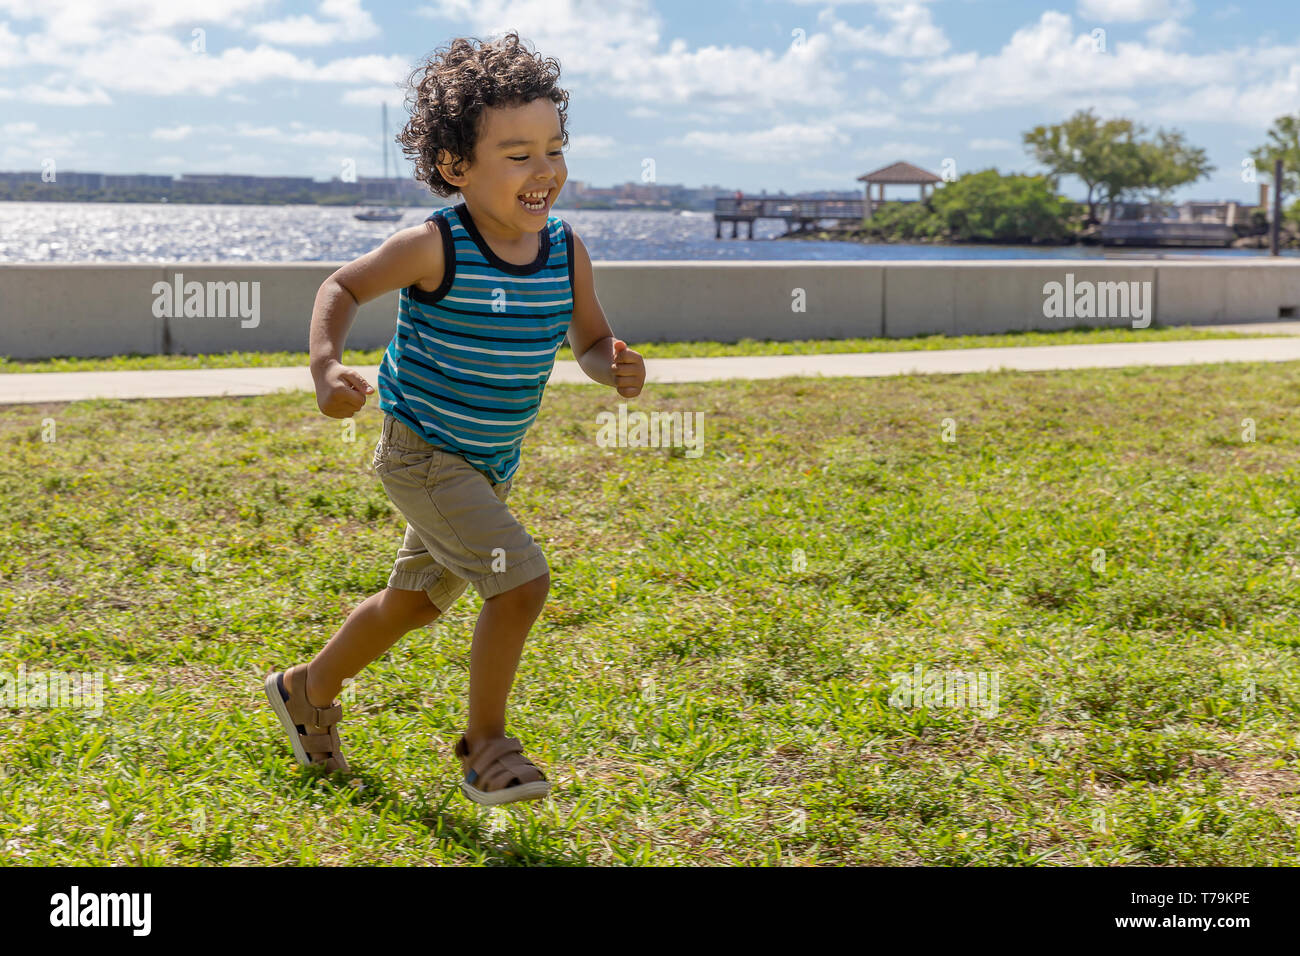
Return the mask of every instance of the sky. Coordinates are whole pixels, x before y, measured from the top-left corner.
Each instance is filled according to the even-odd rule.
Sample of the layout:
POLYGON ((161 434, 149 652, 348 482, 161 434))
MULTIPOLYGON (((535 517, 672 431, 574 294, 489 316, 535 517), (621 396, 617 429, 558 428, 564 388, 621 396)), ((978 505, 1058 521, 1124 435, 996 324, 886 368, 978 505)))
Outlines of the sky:
MULTIPOLYGON (((855 177, 902 159, 942 175, 995 167, 1004 173, 1042 171, 1022 145, 1022 133, 1084 108, 1182 132, 1206 151, 1217 171, 1174 194, 1177 199, 1257 199, 1243 165, 1277 116, 1300 112, 1300 3, 1295 0, 1048 0, 460 0, 277 2, 273 0, 0 0, 0 170, 37 170, 50 158, 64 171, 337 176, 351 162, 362 177, 382 175, 380 103, 388 102, 391 134, 405 122, 403 82, 424 58, 456 36, 488 39, 515 28, 534 50, 561 62, 561 85, 570 92, 568 177, 599 186, 642 180, 648 169, 659 183, 791 192, 861 188, 855 177)), ((1080 199, 1084 187, 1067 178, 1062 191, 1080 199)))

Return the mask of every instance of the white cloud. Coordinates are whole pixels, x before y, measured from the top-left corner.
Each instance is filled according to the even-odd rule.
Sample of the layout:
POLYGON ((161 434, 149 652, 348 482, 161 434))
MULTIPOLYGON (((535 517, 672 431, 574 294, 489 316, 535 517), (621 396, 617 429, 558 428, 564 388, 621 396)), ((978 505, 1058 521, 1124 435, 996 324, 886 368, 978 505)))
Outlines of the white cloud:
POLYGON ((12 32, 7 22, 0 20, 0 65, 11 68, 18 65, 21 58, 22 38, 12 32))
POLYGON ((891 113, 860 111, 843 111, 828 117, 828 121, 839 127, 871 129, 899 127, 902 122, 897 114, 891 113))
POLYGON ((855 7, 870 6, 882 9, 887 8, 939 2, 937 0, 787 0, 797 6, 809 6, 814 5, 825 8, 841 6, 851 6, 855 7))
POLYGON ((168 128, 156 128, 150 134, 152 138, 165 141, 179 141, 187 138, 194 132, 194 127, 190 125, 180 125, 180 126, 168 128))
POLYGON ((280 139, 283 135, 277 126, 255 126, 245 122, 237 123, 233 131, 235 135, 257 138, 280 139))
POLYGON ((776 52, 741 46, 707 46, 692 48, 682 39, 674 38, 665 50, 661 45, 662 20, 647 0, 438 0, 416 11, 427 16, 454 20, 484 39, 514 29, 542 55, 556 57, 565 75, 592 78, 605 94, 651 103, 686 104, 720 113, 738 114, 785 105, 810 106, 832 104, 840 98, 841 75, 830 61, 830 45, 826 34, 811 35, 801 47, 787 46, 776 52))
POLYGON ((76 59, 75 68, 79 75, 114 90, 157 95, 170 95, 192 93, 212 95, 236 86, 278 79, 309 81, 317 70, 310 61, 301 61, 290 53, 262 45, 252 50, 236 48, 202 54, 191 52, 189 45, 163 34, 133 34, 119 37, 107 45, 89 47, 76 59), (149 69, 141 69, 139 65, 148 63, 149 69))
POLYGON ((1016 31, 1001 51, 985 57, 969 53, 905 67, 910 75, 900 88, 920 103, 917 108, 925 112, 951 112, 1033 104, 1050 105, 1062 110, 1091 106, 1103 112, 1149 110, 1169 95, 1219 82, 1230 86, 1265 69, 1277 69, 1294 51, 1277 48, 1191 55, 1136 43, 1118 43, 1113 52, 1097 53, 1088 34, 1074 34, 1070 15, 1046 11, 1037 22, 1016 31))
POLYGON ((1300 102, 1300 48, 1293 48, 1294 61, 1285 72, 1242 84, 1221 82, 1201 86, 1175 98, 1153 105, 1150 110, 1151 118, 1161 122, 1200 122, 1210 117, 1255 128, 1259 131, 1258 141, 1262 142, 1265 130, 1278 116, 1295 113, 1300 102))
POLYGON ((928 8, 916 2, 879 5, 879 14, 889 25, 889 29, 883 32, 870 25, 856 29, 835 17, 831 10, 823 10, 818 19, 829 24, 830 33, 835 46, 851 50, 865 50, 897 57, 922 57, 939 55, 947 51, 951 45, 942 29, 934 23, 928 8))
POLYGON ((404 81, 410 70, 410 63, 406 57, 395 55, 368 55, 338 59, 327 62, 318 69, 312 68, 311 79, 316 82, 361 83, 395 83, 404 81))
POLYGON ((83 138, 90 138, 87 134, 43 130, 35 123, 28 121, 19 121, 0 125, 0 168, 38 169, 47 158, 55 160, 55 171, 85 169, 89 156, 78 144, 83 138))
POLYGON ((45 26, 42 33, 68 49, 102 42, 107 33, 128 29, 137 33, 216 23, 226 27, 243 25, 245 16, 268 5, 268 0, 0 0, 0 13, 7 13, 15 20, 41 20, 45 26))
POLYGON ((1080 0, 1078 10, 1080 17, 1105 22, 1138 22, 1142 21, 1185 17, 1194 11, 1194 4, 1189 0, 1080 0))
POLYGON ((898 161, 911 161, 911 157, 936 155, 940 152, 936 147, 926 144, 911 142, 891 142, 861 149, 852 154, 855 159, 880 163, 888 163, 898 161))
MULTIPOLYGON (((34 102, 64 105, 110 102, 108 92, 124 92, 154 95, 215 95, 245 85, 274 81, 353 84, 397 84, 404 79, 411 66, 406 57, 373 55, 337 59, 321 64, 264 43, 251 49, 237 46, 217 48, 209 39, 205 53, 194 51, 186 26, 217 21, 224 27, 241 28, 246 17, 268 3, 264 0, 0 0, 0 12, 9 12, 17 20, 40 20, 39 26, 18 37, 0 22, 0 69, 19 65, 52 67, 56 72, 31 86, 34 102)), ((324 0, 319 9, 351 36, 367 35, 369 17, 355 0, 324 0)), ((29 94, 8 90, 8 98, 29 94)))
POLYGON ((571 136, 566 158, 588 159, 609 157, 615 153, 616 140, 612 137, 600 134, 581 134, 571 136))
POLYGON ((557 57, 566 72, 600 74, 608 67, 610 58, 646 56, 659 45, 662 20, 646 0, 477 0, 436 0, 414 12, 422 15, 467 23, 481 39, 514 30, 541 55, 557 57))
MULTIPOLYGON (((293 133, 282 137, 281 141, 289 144, 334 149, 346 149, 354 151, 363 151, 375 148, 375 137, 337 130, 311 130, 293 133)), ((391 149, 396 149, 395 144, 391 149)))
POLYGON ((846 170, 832 171, 832 170, 798 167, 791 172, 796 180, 821 184, 822 188, 840 190, 850 189, 855 185, 846 170))
POLYGON ((736 132, 712 131, 693 131, 680 138, 668 140, 667 145, 718 155, 737 162, 801 164, 809 159, 848 142, 848 137, 831 123, 783 123, 768 129, 736 132))
POLYGON ((1192 29, 1172 18, 1163 21, 1149 28, 1145 35, 1150 44, 1157 47, 1173 47, 1192 36, 1192 29))
POLYGON ((723 112, 742 114, 783 106, 830 106, 840 101, 839 76, 829 68, 828 41, 824 35, 812 35, 801 49, 789 48, 779 55, 744 47, 705 47, 687 51, 685 41, 675 39, 666 53, 651 55, 646 61, 633 65, 615 63, 615 86, 623 95, 649 102, 664 101, 710 107, 723 112))
POLYGON ((80 76, 113 90, 160 95, 192 94, 215 95, 235 87, 271 81, 291 81, 321 83, 374 83, 395 80, 409 69, 405 59, 397 56, 368 56, 337 59, 318 66, 313 62, 263 44, 251 50, 236 47, 203 54, 192 53, 188 45, 169 37, 154 34, 127 36, 106 47, 88 49, 76 60, 75 69, 80 76), (139 63, 149 63, 149 70, 139 69, 139 63))
POLYGON ((88 88, 79 88, 66 85, 59 87, 47 84, 28 84, 18 89, 0 88, 0 99, 17 99, 30 104, 66 106, 80 106, 98 104, 110 104, 112 101, 105 91, 96 87, 88 88))
POLYGON ((373 137, 350 132, 334 130, 313 129, 300 122, 291 122, 287 131, 274 126, 257 126, 247 123, 238 123, 233 131, 236 136, 270 140, 276 143, 334 149, 342 149, 356 151, 371 149, 376 145, 373 137))
POLYGON ((1018 144, 1005 139, 993 138, 977 138, 970 140, 969 148, 975 151, 995 151, 1012 150, 1020 148, 1018 144))
POLYGON ((239 122, 233 126, 209 124, 198 126, 185 124, 174 127, 155 128, 150 134, 152 139, 174 142, 188 140, 202 142, 207 149, 229 148, 229 137, 263 140, 282 145, 294 145, 333 150, 356 151, 374 148, 374 137, 346 131, 318 129, 299 121, 292 121, 284 128, 274 125, 239 122))
POLYGON ((323 0, 319 5, 320 19, 304 15, 252 25, 248 30, 260 39, 285 45, 321 45, 372 38, 380 34, 380 30, 368 12, 362 9, 360 0, 323 0))

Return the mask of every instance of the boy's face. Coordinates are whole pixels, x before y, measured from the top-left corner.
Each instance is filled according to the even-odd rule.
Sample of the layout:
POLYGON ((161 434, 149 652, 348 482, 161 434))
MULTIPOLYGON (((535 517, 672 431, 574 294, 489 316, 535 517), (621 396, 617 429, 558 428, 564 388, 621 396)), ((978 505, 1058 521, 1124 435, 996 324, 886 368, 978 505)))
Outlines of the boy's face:
POLYGON ((511 235, 522 232, 537 233, 544 227, 552 205, 567 178, 558 111, 550 99, 539 98, 526 104, 512 107, 485 108, 473 159, 460 177, 444 176, 457 187, 478 218, 493 220, 499 231, 511 235), (528 208, 521 196, 526 193, 542 193, 534 207, 528 208))

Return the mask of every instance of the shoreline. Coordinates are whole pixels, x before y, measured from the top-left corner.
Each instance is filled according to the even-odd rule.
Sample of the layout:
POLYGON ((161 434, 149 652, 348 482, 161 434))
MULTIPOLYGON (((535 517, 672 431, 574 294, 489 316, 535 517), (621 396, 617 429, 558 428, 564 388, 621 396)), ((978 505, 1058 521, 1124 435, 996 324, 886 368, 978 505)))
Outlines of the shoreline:
POLYGON ((1027 240, 1023 239, 1009 240, 960 240, 925 237, 905 238, 883 238, 864 235, 861 230, 807 230, 787 233, 772 238, 780 240, 806 240, 852 242, 867 245, 924 245, 954 247, 967 246, 1028 246, 1048 248, 1063 248, 1073 246, 1101 246, 1100 241, 1078 240, 1064 242, 1027 240))
MULTIPOLYGON (((334 202, 298 202, 286 200, 278 201, 263 199, 231 200, 209 200, 156 198, 152 199, 108 198, 0 197, 0 204, 21 203, 131 205, 200 206, 305 206, 353 210, 365 200, 334 202)), ((555 204, 552 209, 558 211, 626 211, 676 213, 685 212, 712 216, 713 210, 687 206, 593 205, 567 205, 555 204)), ((462 201, 458 199, 447 204, 397 201, 392 205, 402 209, 439 209, 462 201)))
MULTIPOLYGON (((1055 248, 1084 247, 1117 250, 1129 249, 1194 250, 1214 249, 1267 250, 1271 247, 1268 234, 1241 237, 1229 244, 1194 245, 1174 244, 1143 246, 1103 243, 1097 230, 1068 241, 1043 241, 1031 239, 998 240, 994 239, 970 240, 925 237, 905 238, 885 238, 867 235, 861 228, 832 228, 826 229, 798 230, 771 237, 778 240, 850 242, 865 245, 922 245, 946 247, 977 246, 1055 248)), ((1300 231, 1285 226, 1280 230, 1279 245, 1280 249, 1300 249, 1300 231)))

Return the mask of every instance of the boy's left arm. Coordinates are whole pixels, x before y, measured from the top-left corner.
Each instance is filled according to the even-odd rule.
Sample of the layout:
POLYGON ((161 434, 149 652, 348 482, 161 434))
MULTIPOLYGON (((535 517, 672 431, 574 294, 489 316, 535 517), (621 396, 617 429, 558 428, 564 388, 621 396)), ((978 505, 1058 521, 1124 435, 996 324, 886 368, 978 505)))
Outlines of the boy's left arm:
POLYGON ((645 380, 644 358, 614 336, 596 296, 592 264, 586 248, 575 231, 573 235, 574 245, 574 306, 568 334, 569 342, 581 368, 593 381, 616 388, 621 396, 629 398, 639 395, 645 380))

